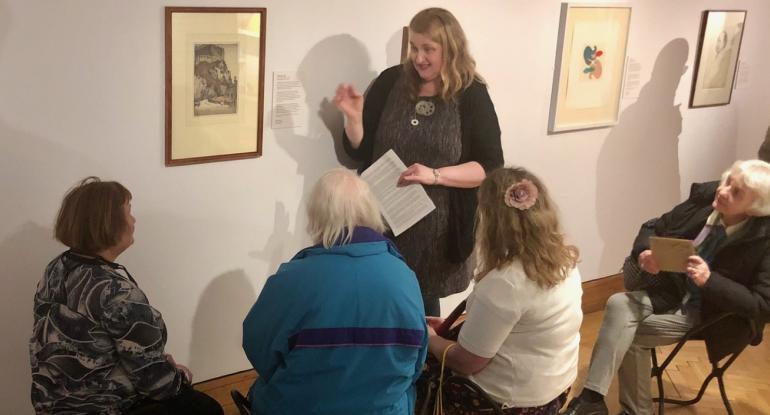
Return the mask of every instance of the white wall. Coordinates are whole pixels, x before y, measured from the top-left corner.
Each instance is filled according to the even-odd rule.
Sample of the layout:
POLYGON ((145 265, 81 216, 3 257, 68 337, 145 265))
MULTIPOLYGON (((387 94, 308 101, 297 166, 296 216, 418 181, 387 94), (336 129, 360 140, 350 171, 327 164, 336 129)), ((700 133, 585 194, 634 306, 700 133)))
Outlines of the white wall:
MULTIPOLYGON (((300 1, 230 1, 216 5, 268 7, 267 30, 264 156, 258 159, 169 168, 163 166, 163 112, 164 94, 163 5, 204 5, 194 1, 0 0, 0 277, 1 362, 0 397, 5 413, 30 414, 27 339, 31 331, 31 299, 44 265, 64 248, 51 238, 53 219, 63 194, 77 180, 89 174, 119 180, 131 190, 137 223, 136 244, 119 259, 132 272, 155 306, 162 311, 170 332, 168 347, 180 362, 190 363, 199 380, 249 368, 240 348, 240 323, 268 275, 284 260, 306 244, 302 200, 319 173, 339 164, 334 145, 342 120, 326 100, 340 81, 352 82, 363 89, 378 72, 398 61, 401 28, 419 9, 439 3, 456 13, 466 30, 480 70, 489 82, 502 127, 506 163, 527 166, 543 177, 561 208, 565 230, 582 251, 581 271, 587 280, 616 272, 640 222, 669 208, 685 194, 691 181, 713 179, 737 157, 753 157, 770 119, 770 82, 762 75, 770 72, 766 47, 770 4, 760 0, 732 1, 729 7, 749 9, 741 56, 750 68, 748 85, 734 92, 732 105, 691 111, 687 107, 701 10, 726 7, 723 1, 634 1, 628 55, 640 63, 643 86, 637 99, 623 99, 619 125, 611 128, 547 136, 546 129, 559 17, 558 1, 300 1), (306 129, 273 131, 269 127, 272 71, 299 71, 308 93, 311 118, 306 129)), ((456 302, 457 296, 444 303, 446 312, 456 302)))

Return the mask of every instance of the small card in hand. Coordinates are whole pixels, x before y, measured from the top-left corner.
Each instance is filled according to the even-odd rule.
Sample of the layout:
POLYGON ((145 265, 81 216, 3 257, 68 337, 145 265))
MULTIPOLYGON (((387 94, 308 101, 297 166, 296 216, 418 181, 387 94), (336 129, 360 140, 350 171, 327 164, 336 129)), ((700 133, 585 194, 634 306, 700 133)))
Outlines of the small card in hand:
POLYGON ((695 254, 695 250, 692 241, 687 239, 670 238, 653 236, 649 238, 653 257, 662 271, 675 272, 682 273, 686 271, 687 258, 695 254))

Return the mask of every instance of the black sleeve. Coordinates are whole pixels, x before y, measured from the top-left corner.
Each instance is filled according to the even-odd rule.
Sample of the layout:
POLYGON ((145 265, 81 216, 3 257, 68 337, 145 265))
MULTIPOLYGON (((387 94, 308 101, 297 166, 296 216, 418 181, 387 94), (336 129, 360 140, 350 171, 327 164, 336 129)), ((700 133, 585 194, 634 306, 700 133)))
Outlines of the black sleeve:
POLYGON ((634 241, 632 250, 631 255, 632 258, 637 259, 640 253, 648 249, 649 249, 649 237, 655 235, 655 226, 659 218, 655 218, 649 220, 642 224, 638 233, 634 241))
POLYGON ((364 168, 371 164, 372 153, 374 145, 374 138, 377 131, 382 113, 389 94, 401 72, 401 64, 387 69, 380 74, 374 81, 366 93, 362 117, 364 134, 361 143, 357 149, 352 147, 346 134, 343 129, 343 145, 346 152, 349 156, 355 160, 364 162, 364 168))
POLYGON ((501 132, 497 115, 486 85, 475 82, 463 93, 461 106, 463 127, 463 144, 468 146, 467 156, 462 162, 473 161, 479 162, 487 173, 502 166, 504 161, 501 143, 501 132))
MULTIPOLYGON (((642 225, 638 234, 634 242, 631 254, 633 258, 637 258, 639 254, 645 250, 649 249, 649 236, 673 236, 684 237, 682 226, 697 215, 702 212, 704 208, 710 205, 719 182, 707 182, 705 183, 692 183, 688 199, 676 206, 670 211, 657 218, 649 220, 642 225)), ((691 228, 699 231, 700 229, 691 228)))
POLYGON ((725 310, 734 311, 753 319, 761 319, 770 322, 770 243, 765 248, 763 256, 760 262, 758 272, 753 284, 746 286, 724 276, 713 270, 702 291, 705 299, 725 310))

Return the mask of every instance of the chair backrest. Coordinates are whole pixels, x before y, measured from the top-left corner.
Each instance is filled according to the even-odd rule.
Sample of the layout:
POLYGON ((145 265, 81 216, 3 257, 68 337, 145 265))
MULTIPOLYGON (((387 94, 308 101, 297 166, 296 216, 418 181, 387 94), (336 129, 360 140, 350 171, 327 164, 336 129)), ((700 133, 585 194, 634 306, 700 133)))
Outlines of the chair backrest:
POLYGON ((236 407, 241 415, 251 415, 250 402, 237 390, 233 389, 230 393, 232 399, 236 407))

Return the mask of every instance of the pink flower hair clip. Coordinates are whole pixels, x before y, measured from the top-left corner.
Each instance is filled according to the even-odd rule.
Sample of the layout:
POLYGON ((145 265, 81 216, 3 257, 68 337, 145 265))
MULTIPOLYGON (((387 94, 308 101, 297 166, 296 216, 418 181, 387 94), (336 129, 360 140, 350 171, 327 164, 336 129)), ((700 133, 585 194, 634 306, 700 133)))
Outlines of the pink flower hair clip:
POLYGON ((527 210, 533 206, 536 202, 538 197, 538 189, 533 182, 527 179, 524 179, 510 186, 506 191, 504 195, 504 201, 507 206, 522 210, 527 210))

